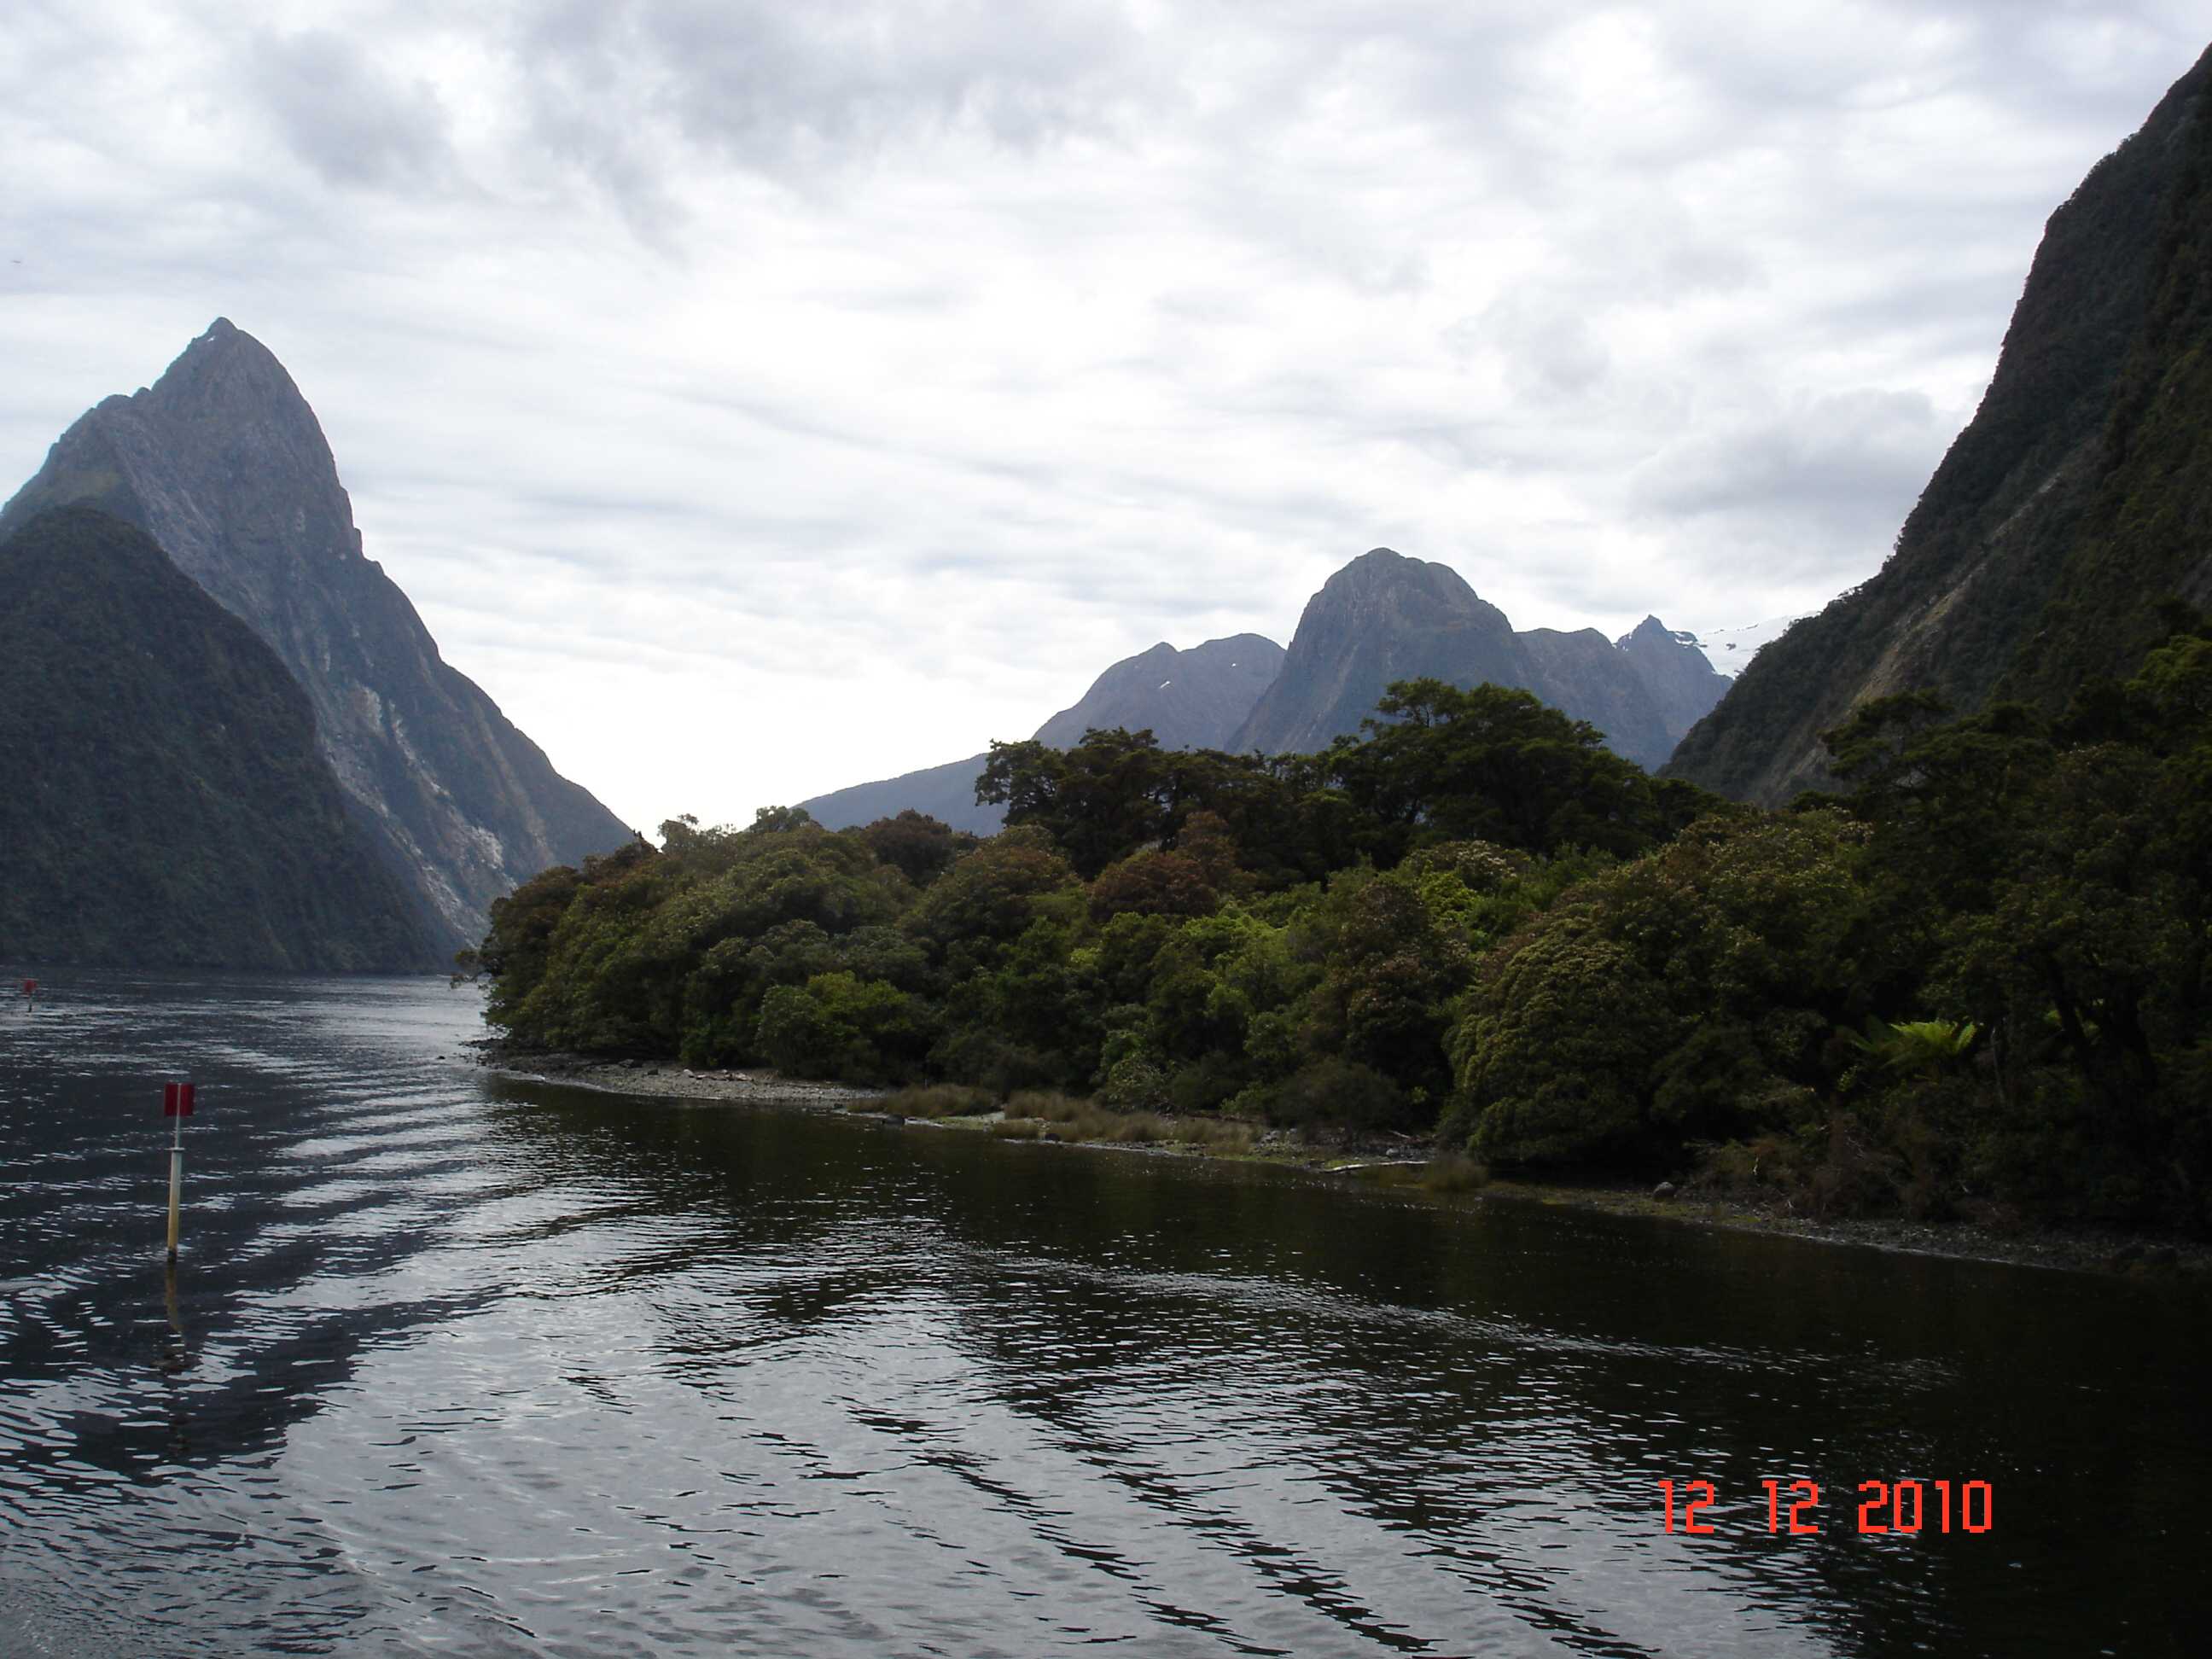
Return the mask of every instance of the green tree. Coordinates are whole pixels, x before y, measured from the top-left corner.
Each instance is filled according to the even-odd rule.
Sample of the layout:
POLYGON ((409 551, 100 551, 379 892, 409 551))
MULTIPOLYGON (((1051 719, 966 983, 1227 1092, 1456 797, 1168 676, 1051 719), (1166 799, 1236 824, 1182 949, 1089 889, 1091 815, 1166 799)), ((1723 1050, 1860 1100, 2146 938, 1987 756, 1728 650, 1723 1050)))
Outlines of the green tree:
POLYGON ((878 1082, 903 1080, 917 1074, 931 1036, 927 1020, 911 997, 890 985, 841 971, 814 975, 802 986, 780 985, 765 994, 758 1017, 758 1049, 775 1067, 793 1076, 878 1082))

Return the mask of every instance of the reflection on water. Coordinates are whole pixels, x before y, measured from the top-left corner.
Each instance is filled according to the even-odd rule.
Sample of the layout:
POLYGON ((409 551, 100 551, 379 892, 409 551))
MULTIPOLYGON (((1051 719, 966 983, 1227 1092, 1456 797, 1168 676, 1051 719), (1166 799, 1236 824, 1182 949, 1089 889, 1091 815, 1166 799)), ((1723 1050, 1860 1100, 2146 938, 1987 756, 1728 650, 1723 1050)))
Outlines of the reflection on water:
POLYGON ((1134 1653, 1738 1655, 2193 1653, 2203 1620, 2204 1308, 2187 1292, 1343 1187, 1277 1171, 1007 1142, 921 1127, 619 1099, 486 1079, 465 1061, 477 1004, 439 981, 106 981, 76 984, 0 1028, 0 1628, 33 1653, 1040 1654, 1109 1644, 1134 1653), (1990 1481, 1996 1522, 1987 1534, 1858 1536, 1858 1481, 1990 1481), (203 1086, 188 1144, 184 1259, 173 1280, 161 1266, 167 1144, 155 1082, 188 1069, 203 1086), (1764 1479, 1820 1480, 1819 1537, 1770 1535, 1764 1479), (1712 1482, 1711 1536, 1664 1532, 1662 1480, 1712 1482))

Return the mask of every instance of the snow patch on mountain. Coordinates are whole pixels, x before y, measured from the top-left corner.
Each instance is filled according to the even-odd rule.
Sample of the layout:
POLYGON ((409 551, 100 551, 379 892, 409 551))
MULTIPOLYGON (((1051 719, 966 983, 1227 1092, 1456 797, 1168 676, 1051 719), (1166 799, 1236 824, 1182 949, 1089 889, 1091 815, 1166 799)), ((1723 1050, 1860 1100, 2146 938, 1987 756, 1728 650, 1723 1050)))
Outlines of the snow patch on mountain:
POLYGON ((1759 651, 1806 617, 1802 615, 1774 618, 1749 624, 1710 630, 1701 634, 1676 629, 1675 638, 1700 650, 1717 672, 1733 678, 1741 673, 1759 651))

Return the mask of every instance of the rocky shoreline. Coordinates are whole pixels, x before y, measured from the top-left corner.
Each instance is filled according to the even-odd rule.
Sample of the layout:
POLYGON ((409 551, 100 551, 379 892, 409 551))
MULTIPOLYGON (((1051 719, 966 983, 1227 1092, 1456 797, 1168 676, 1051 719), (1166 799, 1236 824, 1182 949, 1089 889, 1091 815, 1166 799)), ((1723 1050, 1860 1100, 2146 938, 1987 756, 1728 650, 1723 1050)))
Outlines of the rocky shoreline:
POLYGON ((2212 1286, 2212 1245, 2115 1231, 2057 1228, 2035 1223, 2001 1228, 1968 1220, 1918 1221, 1899 1217, 1863 1217, 1819 1219, 1796 1213, 1785 1203, 1683 1191, 1662 1198, 1643 1189, 1562 1186, 1499 1181, 1486 1190, 1498 1196, 1556 1206, 1662 1218, 1699 1225, 1929 1256, 2149 1279, 2185 1279, 2212 1286))
POLYGON ((569 1053, 520 1048, 494 1036, 467 1043, 475 1052, 477 1064, 507 1076, 621 1094, 769 1105, 835 1108, 885 1097, 886 1090, 788 1079, 767 1070, 686 1068, 673 1062, 644 1060, 607 1060, 569 1053))
MULTIPOLYGON (((1794 1213, 1786 1205, 1684 1191, 1566 1185, 1498 1180, 1462 1196, 1479 1201, 1525 1202, 1932 1256, 2152 1279, 2183 1279, 2212 1285, 2212 1247, 2191 1242, 2032 1225, 2006 1230, 1971 1222, 1918 1222, 1896 1217, 1819 1220, 1794 1213)), ((882 1103, 884 1117, 948 1127, 988 1127, 989 1119, 903 1120, 888 1109, 892 1090, 788 1079, 769 1070, 688 1068, 673 1062, 636 1059, 611 1060, 567 1053, 526 1049, 489 1036, 470 1043, 478 1065, 505 1076, 629 1096, 850 1113, 882 1103)), ((1425 1144, 1333 1149, 1311 1146, 1285 1134, 1270 1134, 1249 1151, 1229 1152, 1184 1146, 1142 1148, 1044 1135, 1042 1140, 1299 1168, 1314 1173, 1403 1180, 1429 1163, 1435 1149, 1425 1144)))

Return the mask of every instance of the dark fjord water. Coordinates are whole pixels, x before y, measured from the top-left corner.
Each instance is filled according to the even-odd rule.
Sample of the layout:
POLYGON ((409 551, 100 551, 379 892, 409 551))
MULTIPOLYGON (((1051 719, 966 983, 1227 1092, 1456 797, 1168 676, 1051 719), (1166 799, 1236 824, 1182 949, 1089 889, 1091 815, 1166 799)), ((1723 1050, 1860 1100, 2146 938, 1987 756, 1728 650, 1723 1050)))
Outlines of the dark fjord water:
POLYGON ((1469 1200, 1442 1202, 1285 1174, 800 1115, 641 1102, 489 1079, 465 1061, 477 1003, 438 981, 100 981, 63 985, 35 1014, 0 1013, 0 1653, 1038 1656, 1107 1646, 1128 1654, 1990 1655, 2205 1652, 2208 1447, 2203 1304, 2182 1290, 1809 1246, 1469 1200), (1994 1525, 1984 1534, 1857 1536, 1859 1480, 1990 1481, 1994 1525), (170 1295, 161 1258, 166 1135, 153 1080, 189 1068, 202 1085, 189 1144, 185 1260, 170 1295), (1770 1536, 1764 1477, 1822 1484, 1818 1537, 1770 1536), (1711 1537, 1664 1532, 1663 1480, 1713 1481, 1711 1537))

